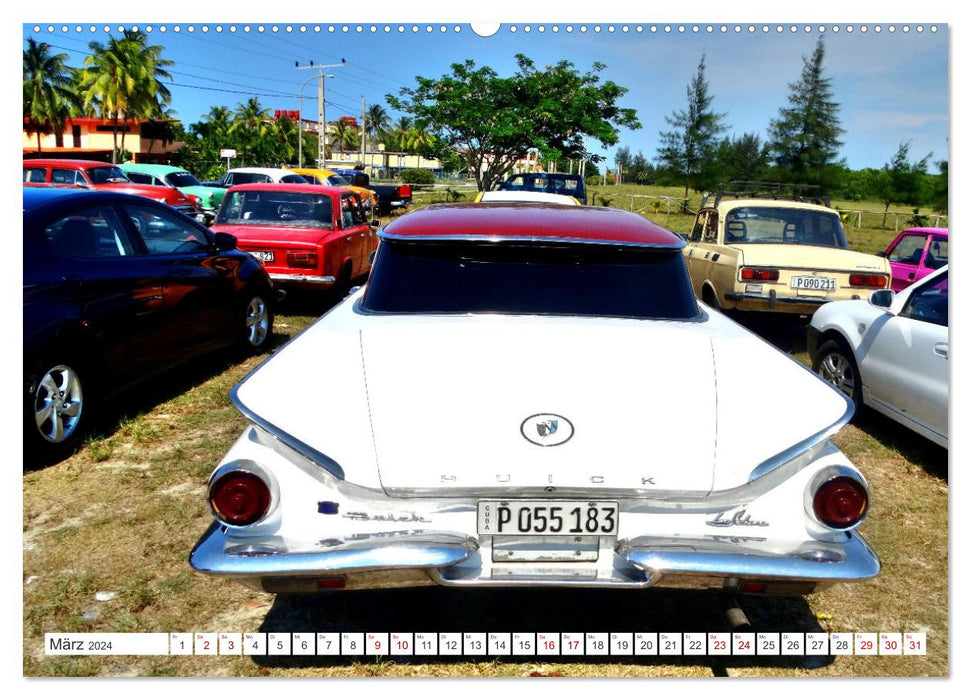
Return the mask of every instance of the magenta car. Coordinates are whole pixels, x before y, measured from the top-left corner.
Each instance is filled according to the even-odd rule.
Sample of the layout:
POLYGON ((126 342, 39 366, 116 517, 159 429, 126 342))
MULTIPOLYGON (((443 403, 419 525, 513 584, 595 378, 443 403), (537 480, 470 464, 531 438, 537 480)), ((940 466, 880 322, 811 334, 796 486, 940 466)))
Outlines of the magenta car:
POLYGON ((894 240, 881 255, 888 258, 892 271, 891 288, 897 292, 934 271, 948 264, 948 230, 941 228, 910 228, 900 232, 894 240))

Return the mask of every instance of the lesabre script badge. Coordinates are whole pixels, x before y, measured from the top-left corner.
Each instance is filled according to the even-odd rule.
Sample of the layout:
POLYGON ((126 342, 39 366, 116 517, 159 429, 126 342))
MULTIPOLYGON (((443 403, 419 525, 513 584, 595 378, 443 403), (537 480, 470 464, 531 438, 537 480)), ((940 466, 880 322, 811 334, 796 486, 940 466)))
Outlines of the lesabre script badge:
POLYGON ((547 447, 561 445, 569 440, 574 434, 573 424, 565 417, 555 414, 543 414, 530 415, 521 424, 521 433, 525 439, 536 445, 547 447))

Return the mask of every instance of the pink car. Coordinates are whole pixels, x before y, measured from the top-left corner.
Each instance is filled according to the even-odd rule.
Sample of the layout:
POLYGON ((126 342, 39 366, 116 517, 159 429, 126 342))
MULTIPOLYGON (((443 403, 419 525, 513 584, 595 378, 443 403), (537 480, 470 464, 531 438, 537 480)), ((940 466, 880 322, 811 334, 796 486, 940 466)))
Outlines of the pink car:
POLYGON ((935 270, 948 264, 948 230, 940 228, 909 228, 901 232, 881 255, 890 261, 892 272, 891 289, 898 291, 921 279, 935 270))

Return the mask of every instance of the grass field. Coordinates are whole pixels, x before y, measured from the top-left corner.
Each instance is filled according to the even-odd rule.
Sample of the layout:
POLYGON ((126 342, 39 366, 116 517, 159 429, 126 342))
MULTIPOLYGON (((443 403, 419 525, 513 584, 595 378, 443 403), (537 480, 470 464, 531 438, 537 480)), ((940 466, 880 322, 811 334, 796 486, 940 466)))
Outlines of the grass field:
MULTIPOLYGON (((684 188, 633 185, 588 186, 588 204, 613 207, 637 212, 676 233, 689 234, 695 219, 694 214, 679 214, 677 202, 684 196, 684 188)), ((844 225, 850 248, 861 252, 876 253, 885 249, 899 231, 911 225, 907 222, 913 217, 912 207, 892 206, 888 212, 886 228, 883 224, 883 205, 878 202, 853 202, 836 200, 832 202, 833 207, 842 212, 872 211, 861 218, 862 227, 857 227, 858 218, 854 213, 844 225)), ((417 204, 446 201, 456 193, 465 201, 473 200, 477 191, 473 185, 454 189, 417 190, 414 196, 417 204)), ((922 212, 930 217, 928 225, 947 227, 947 217, 943 214, 939 220, 936 212, 922 212)), ((689 210, 696 211, 701 202, 701 194, 689 192, 689 210)))
MULTIPOLYGON (((742 599, 743 608, 757 631, 927 632, 927 656, 727 657, 626 657, 562 659, 468 658, 227 657, 45 656, 44 632, 99 632, 549 631, 727 631, 718 597, 709 594, 654 591, 554 591, 421 589, 402 591, 346 592, 311 598, 256 593, 194 572, 187 563, 188 552, 211 521, 204 499, 207 476, 246 424, 229 403, 228 390, 263 358, 214 357, 161 378, 111 408, 81 450, 61 463, 23 471, 23 671, 26 676, 714 676, 944 676, 948 674, 948 453, 881 418, 870 415, 843 429, 834 440, 870 481, 873 506, 862 531, 884 562, 882 575, 864 584, 838 586, 802 599, 742 599)), ((325 308, 305 299, 293 300, 279 310, 275 348, 312 322, 325 308)), ((783 350, 806 361, 801 327, 764 322, 753 327, 783 350)))

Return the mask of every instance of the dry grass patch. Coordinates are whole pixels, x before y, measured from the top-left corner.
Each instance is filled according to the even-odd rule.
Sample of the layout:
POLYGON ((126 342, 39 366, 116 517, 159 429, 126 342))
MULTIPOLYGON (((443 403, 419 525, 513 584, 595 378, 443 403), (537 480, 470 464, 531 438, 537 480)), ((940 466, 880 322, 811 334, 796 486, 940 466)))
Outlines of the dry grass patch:
MULTIPOLYGON (((803 599, 746 599, 741 603, 758 631, 927 631, 929 653, 924 657, 734 658, 586 658, 548 662, 537 659, 421 659, 294 657, 283 659, 243 657, 48 657, 43 654, 44 632, 119 631, 189 632, 326 631, 447 631, 484 625, 493 631, 564 631, 647 630, 710 631, 726 629, 711 599, 698 594, 669 594, 660 591, 581 593, 570 592, 516 593, 431 589, 415 592, 344 593, 321 599, 286 599, 256 592, 191 571, 187 554, 211 521, 204 499, 205 479, 246 424, 226 399, 230 388, 263 358, 257 357, 235 362, 215 362, 183 379, 168 381, 145 393, 140 405, 127 406, 73 456, 57 464, 23 473, 24 674, 28 676, 505 676, 942 676, 948 674, 947 557, 947 455, 885 421, 871 416, 845 428, 835 441, 870 480, 874 505, 863 531, 884 562, 883 574, 869 583, 834 587, 803 599)), ((289 338, 312 321, 308 315, 281 314, 277 331, 289 338)))

